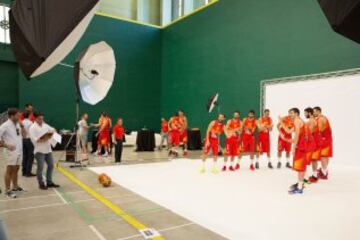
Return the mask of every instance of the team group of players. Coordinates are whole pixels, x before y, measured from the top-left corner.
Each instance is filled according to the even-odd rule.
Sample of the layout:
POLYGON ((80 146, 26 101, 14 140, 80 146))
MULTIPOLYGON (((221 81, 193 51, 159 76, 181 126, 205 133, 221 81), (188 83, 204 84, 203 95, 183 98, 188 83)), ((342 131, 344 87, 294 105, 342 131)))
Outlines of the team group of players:
MULTIPOLYGON (((303 193, 304 182, 315 183, 320 179, 328 179, 328 168, 329 158, 332 157, 332 133, 330 124, 327 118, 323 115, 320 107, 309 108, 304 109, 304 115, 307 121, 301 120, 299 108, 294 108, 290 109, 287 116, 279 117, 277 128, 279 133, 278 142, 278 159, 277 168, 281 168, 282 165, 281 160, 283 151, 286 155, 286 167, 297 171, 298 175, 298 182, 290 187, 289 194, 303 193), (312 175, 307 179, 305 179, 306 170, 308 165, 312 165, 312 175), (293 157, 293 163, 291 168, 290 161, 291 154, 293 157), (320 161, 321 167, 317 168, 320 161)), ((240 169, 240 159, 245 154, 250 155, 251 162, 250 166, 250 170, 259 169, 259 155, 266 153, 268 161, 268 168, 273 169, 270 152, 270 133, 273 129, 273 121, 270 116, 270 112, 267 108, 260 118, 256 119, 254 110, 249 111, 247 117, 241 120, 239 111, 235 111, 232 118, 225 123, 225 114, 219 114, 217 119, 210 122, 207 130, 202 158, 203 162, 199 172, 205 173, 205 163, 207 157, 211 150, 213 156, 214 162, 211 172, 218 173, 217 160, 221 148, 220 137, 224 132, 226 138, 225 142, 224 161, 222 171, 235 171, 240 169), (256 156, 256 162, 254 162, 256 156)), ((180 111, 170 119, 168 124, 169 130, 170 155, 177 156, 180 144, 184 143, 184 155, 187 155, 187 128, 188 124, 187 119, 183 111, 180 111)))

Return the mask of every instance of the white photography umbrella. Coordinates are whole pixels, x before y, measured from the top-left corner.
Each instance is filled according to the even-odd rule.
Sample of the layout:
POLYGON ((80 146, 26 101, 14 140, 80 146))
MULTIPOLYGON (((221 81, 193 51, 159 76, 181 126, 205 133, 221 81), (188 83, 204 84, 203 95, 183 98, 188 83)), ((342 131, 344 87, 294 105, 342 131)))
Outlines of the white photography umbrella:
POLYGON ((104 99, 112 85, 114 78, 116 66, 116 62, 114 53, 112 49, 106 42, 102 41, 91 45, 82 52, 79 56, 75 64, 75 76, 76 84, 78 92, 81 96, 83 101, 89 104, 94 105, 104 99))

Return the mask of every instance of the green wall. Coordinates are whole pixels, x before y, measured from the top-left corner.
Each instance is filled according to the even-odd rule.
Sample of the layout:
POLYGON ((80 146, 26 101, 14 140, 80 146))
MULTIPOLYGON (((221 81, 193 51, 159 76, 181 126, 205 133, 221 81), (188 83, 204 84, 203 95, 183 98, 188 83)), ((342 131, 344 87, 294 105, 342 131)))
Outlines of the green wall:
POLYGON ((216 113, 208 114, 205 109, 205 105, 209 96, 216 92, 220 93, 221 111, 229 115, 238 108, 242 113, 242 117, 250 108, 259 111, 260 87, 260 81, 265 79, 330 71, 360 67, 360 46, 332 32, 316 1, 312 0, 255 0, 220 0, 218 3, 164 30, 162 41, 162 86, 161 109, 162 115, 167 117, 179 108, 183 108, 187 113, 191 127, 199 127, 203 129, 210 119, 215 117, 216 113))
POLYGON ((10 107, 18 107, 19 95, 18 71, 18 67, 16 63, 12 62, 8 62, 2 61, 0 59, 0 94, 1 98, 0 105, 0 113, 5 111, 10 107))
MULTIPOLYGON (((125 124, 128 129, 138 129, 145 126, 153 129, 157 129, 160 116, 160 94, 161 60, 160 51, 161 35, 160 30, 153 28, 116 20, 99 16, 95 16, 85 34, 76 47, 63 62, 69 64, 73 64, 81 50, 89 44, 104 40, 113 47, 116 57, 117 65, 114 83, 107 97, 101 102, 94 106, 82 103, 80 112, 88 112, 90 116, 90 122, 96 122, 102 110, 108 112, 114 121, 120 116, 124 118, 125 124)), ((58 65, 50 71, 28 82, 21 73, 19 82, 20 100, 20 107, 29 102, 44 113, 48 122, 59 128, 70 128, 74 125, 75 117, 75 89, 73 73, 73 69, 58 65)))

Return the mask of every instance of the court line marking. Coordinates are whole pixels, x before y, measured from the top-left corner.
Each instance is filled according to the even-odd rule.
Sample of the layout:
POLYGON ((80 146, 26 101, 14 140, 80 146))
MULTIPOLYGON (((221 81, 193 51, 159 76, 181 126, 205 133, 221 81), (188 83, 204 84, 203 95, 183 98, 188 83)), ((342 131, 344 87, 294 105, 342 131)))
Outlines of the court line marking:
POLYGON ((10 202, 22 200, 36 199, 40 198, 44 198, 49 197, 56 196, 56 194, 48 194, 44 195, 39 195, 27 197, 20 197, 13 199, 4 199, 0 200, 0 202, 10 202))
MULTIPOLYGON (((173 230, 188 226, 193 225, 195 225, 195 223, 191 222, 184 224, 166 228, 159 230, 157 231, 160 232, 164 232, 173 230)), ((126 237, 118 239, 116 240, 126 240, 135 238, 143 236, 140 234, 135 234, 137 235, 133 235, 126 237)))
POLYGON ((93 231, 91 232, 94 232, 97 237, 101 240, 106 240, 106 238, 94 227, 96 226, 90 225, 89 224, 89 228, 93 231))
MULTIPOLYGON (((61 164, 57 163, 56 165, 56 169, 74 183, 81 187, 83 189, 90 195, 102 203, 120 217, 126 222, 130 225, 132 226, 139 231, 148 229, 148 227, 126 212, 121 208, 117 205, 113 203, 102 195, 81 181, 77 178, 70 172, 64 168, 59 165, 61 164)), ((165 238, 161 236, 157 236, 159 237, 153 237, 152 240, 165 240, 165 238)))
POLYGON ((54 204, 50 204, 35 206, 31 207, 19 208, 12 209, 0 211, 1 214, 6 213, 15 212, 24 210, 28 210, 40 208, 52 207, 59 206, 63 206, 66 204, 62 203, 52 203, 54 204))
POLYGON ((69 204, 67 200, 61 195, 57 189, 53 188, 53 189, 57 196, 61 199, 64 204, 69 204))
MULTIPOLYGON (((69 203, 62 196, 61 201, 62 199, 62 203, 56 203, 43 205, 20 208, 17 208, 0 211, 0 213, 16 212, 17 211, 29 210, 39 208, 50 207, 57 206, 68 205, 69 203)), ((83 199, 74 201, 74 203, 79 203, 91 201, 95 201, 97 199, 91 198, 87 198, 89 199, 83 199)), ((116 196, 112 197, 108 197, 106 198, 113 199, 120 199, 124 196, 116 196)), ((55 196, 58 194, 51 194, 51 196, 55 196)), ((8 200, 11 201, 16 200, 18 199, 14 199, 12 200, 8 200)))

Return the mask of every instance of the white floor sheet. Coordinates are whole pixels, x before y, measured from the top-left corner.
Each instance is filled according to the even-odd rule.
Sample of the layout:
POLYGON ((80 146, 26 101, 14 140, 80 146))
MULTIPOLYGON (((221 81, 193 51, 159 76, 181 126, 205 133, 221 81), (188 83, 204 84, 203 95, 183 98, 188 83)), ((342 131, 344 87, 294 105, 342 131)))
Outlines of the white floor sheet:
MULTIPOLYGON (((227 238, 237 240, 298 240, 351 240, 360 239, 360 177, 360 168, 332 164, 330 171, 330 180, 321 182, 307 187, 303 195, 293 196, 288 195, 287 190, 290 184, 295 182, 295 172, 286 169, 276 170, 265 169, 266 159, 261 160, 262 169, 251 173, 248 169, 249 165, 247 156, 241 165, 242 169, 236 172, 223 172, 216 175, 209 173, 203 174, 197 173, 200 161, 185 159, 181 159, 168 162, 145 164, 89 168, 97 173, 106 173, 118 184, 183 216, 227 238)), ((212 166, 209 160, 208 169, 212 166)))

